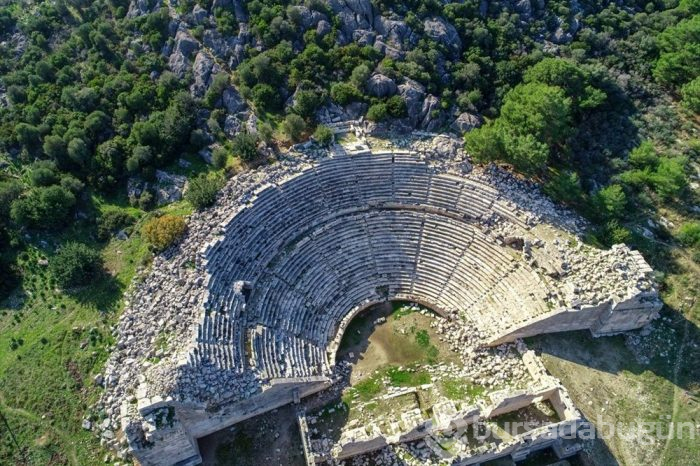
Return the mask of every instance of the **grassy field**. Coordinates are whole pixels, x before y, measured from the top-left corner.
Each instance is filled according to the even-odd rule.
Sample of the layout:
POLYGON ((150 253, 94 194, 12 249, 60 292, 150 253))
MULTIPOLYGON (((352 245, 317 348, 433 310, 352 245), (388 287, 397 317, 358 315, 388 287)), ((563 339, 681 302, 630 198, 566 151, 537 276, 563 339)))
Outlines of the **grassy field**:
MULTIPOLYGON (((129 206, 124 199, 109 200, 93 197, 92 207, 101 213, 116 209, 128 211, 140 218, 128 240, 113 239, 106 244, 97 242, 93 235, 94 229, 87 221, 78 221, 59 236, 48 233, 25 238, 29 246, 18 257, 22 272, 22 282, 18 290, 0 306, 0 413, 5 418, 0 420, 0 464, 65 464, 84 465, 101 463, 107 454, 92 433, 81 428, 82 420, 90 416, 90 407, 100 394, 94 383, 94 376, 101 371, 113 339, 111 328, 115 323, 122 307, 122 295, 139 271, 148 265, 152 254, 138 233, 140 224, 150 216, 129 206), (76 290, 58 290, 42 261, 51 261, 56 246, 67 239, 81 241, 99 249, 104 260, 106 273, 76 290)), ((161 210, 185 215, 192 210, 181 201, 161 210)))

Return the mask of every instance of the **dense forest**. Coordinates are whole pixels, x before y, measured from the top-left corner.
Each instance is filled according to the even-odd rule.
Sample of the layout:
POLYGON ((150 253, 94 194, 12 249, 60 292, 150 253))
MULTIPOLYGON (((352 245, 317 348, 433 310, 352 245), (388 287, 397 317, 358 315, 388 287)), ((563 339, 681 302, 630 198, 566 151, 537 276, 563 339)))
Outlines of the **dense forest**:
MULTIPOLYGON (((176 162, 182 154, 217 148, 213 163, 223 168, 229 154, 245 160, 255 159, 260 145, 302 138, 323 122, 321 110, 328 107, 347 118, 363 116, 372 121, 392 120, 431 131, 469 129, 487 123, 466 135, 467 150, 479 161, 505 161, 526 174, 538 176, 556 199, 578 206, 603 225, 599 239, 606 244, 630 239, 631 232, 624 226, 627 202, 649 203, 649 195, 668 200, 681 196, 687 185, 686 167, 699 148, 694 140, 676 143, 687 119, 700 110, 700 19, 697 1, 667 2, 485 2, 469 1, 443 4, 437 1, 329 3, 258 0, 242 4, 224 1, 137 2, 115 1, 13 2, 0 10, 2 37, 0 139, 5 175, 1 185, 3 271, 12 276, 11 249, 20 249, 24 229, 58 229, 82 217, 90 196, 126 191, 129 180, 153 181, 157 170, 176 162)), ((154 206, 154 192, 145 189, 130 191, 132 204, 146 210, 154 206)), ((113 231, 129 218, 85 219, 112 224, 113 231)), ((694 240, 698 224, 683 229, 694 240)))
MULTIPOLYGON (((185 231, 184 214, 211 205, 228 175, 273 159, 276 151, 312 136, 321 145, 333 139, 327 125, 334 121, 359 118, 400 131, 452 132, 465 139, 465 147, 476 163, 501 163, 540 183, 550 197, 575 209, 591 221, 590 241, 602 247, 624 241, 643 251, 659 270, 692 278, 700 261, 700 208, 697 204, 700 107, 700 0, 473 0, 453 1, 423 0, 59 0, 51 1, 0 1, 0 300, 6 299, 7 339, 14 352, 24 344, 21 316, 48 295, 75 292, 94 281, 117 277, 120 292, 152 253, 164 249, 185 231), (678 271, 670 265, 669 248, 679 248, 691 268, 678 271), (183 203, 169 189, 189 177, 183 203), (120 278, 115 249, 130 272, 120 278), (138 238, 131 248, 113 245, 126 239, 138 238)), ((110 318, 101 317, 104 329, 89 337, 94 345, 108 339, 110 318)), ((0 377, 14 363, 0 363, 0 377)))

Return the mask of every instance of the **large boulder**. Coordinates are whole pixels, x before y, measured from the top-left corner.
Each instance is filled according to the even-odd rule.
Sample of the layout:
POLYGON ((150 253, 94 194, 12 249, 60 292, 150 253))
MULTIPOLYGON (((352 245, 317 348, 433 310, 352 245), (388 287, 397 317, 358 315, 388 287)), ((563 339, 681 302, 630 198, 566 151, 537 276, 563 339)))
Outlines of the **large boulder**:
POLYGON ((424 100, 421 109, 419 127, 427 131, 434 131, 444 124, 444 116, 441 110, 439 99, 433 95, 428 95, 424 100))
POLYGON ((127 12, 127 17, 132 18, 147 14, 160 8, 162 4, 162 0, 157 0, 153 2, 149 0, 132 0, 130 3, 129 8, 127 12), (153 6, 151 7, 150 3, 153 3, 153 6))
POLYGON ((185 189, 187 181, 186 176, 172 174, 161 170, 156 170, 155 174, 157 179, 156 190, 156 198, 158 206, 160 206, 180 200, 185 189))
POLYGON ((236 90, 232 88, 228 88, 224 90, 222 97, 223 104, 229 114, 235 114, 240 112, 246 109, 246 105, 244 100, 236 90))
POLYGON ((398 87, 399 93, 402 98, 405 101, 409 120, 414 127, 419 123, 425 97, 425 88, 419 83, 410 79, 406 79, 406 81, 398 87))
POLYGON ((329 19, 322 13, 315 10, 311 10, 305 6, 292 6, 291 8, 293 20, 305 31, 316 27, 320 21, 329 19))
POLYGON ((374 43, 374 48, 383 55, 390 58, 397 60, 404 60, 406 53, 399 48, 397 48, 392 45, 388 44, 382 40, 376 39, 374 43))
POLYGON ((184 29, 179 29, 176 34, 174 42, 175 43, 173 51, 175 52, 179 52, 188 58, 192 55, 199 49, 199 45, 198 41, 191 36, 189 32, 184 29))
POLYGON ((529 21, 532 17, 532 6, 530 0, 517 0, 515 4, 515 10, 520 16, 523 21, 529 21))
POLYGON ((176 34, 172 51, 168 59, 168 63, 171 71, 179 77, 183 79, 190 66, 189 59, 193 53, 199 49, 199 44, 185 29, 179 29, 176 34))
POLYGON ((451 124, 451 128, 458 133, 462 133, 470 131, 476 128, 480 127, 483 122, 480 116, 468 112, 464 112, 459 115, 455 121, 451 124))
POLYGON ((253 36, 249 30, 248 25, 241 23, 239 26, 239 31, 237 36, 229 43, 233 45, 228 52, 230 56, 228 65, 231 70, 235 69, 245 59, 246 51, 246 46, 252 42, 253 36))
POLYGON ((234 138, 238 133, 242 132, 244 127, 244 123, 239 119, 235 116, 230 114, 226 116, 224 123, 224 127, 223 129, 225 134, 230 138, 234 138))
POLYGON ((210 49, 215 56, 222 59, 227 58, 231 50, 231 46, 227 40, 215 29, 208 29, 204 31, 203 38, 203 42, 204 46, 210 49))
POLYGON ((194 61, 193 72, 194 82, 191 87, 191 92, 194 97, 199 98, 203 97, 211 82, 211 76, 214 65, 214 60, 204 51, 198 53, 194 61))
POLYGON ((209 15, 206 9, 203 8, 198 4, 193 7, 192 16, 193 22, 198 25, 203 24, 207 19, 209 15))
POLYGON ((248 21, 248 17, 246 8, 245 8, 242 0, 232 0, 233 9, 235 18, 239 23, 243 23, 248 21))
POLYGON ((394 95, 397 91, 397 87, 393 80, 382 74, 377 73, 369 78, 366 85, 368 93, 373 96, 378 97, 386 97, 394 95))
POLYGON ((329 22, 325 20, 322 20, 317 24, 316 31, 317 36, 321 38, 325 36, 331 32, 332 28, 329 22))
POLYGON ((189 62, 183 54, 179 52, 174 52, 169 56, 168 63, 169 67, 174 74, 180 78, 184 78, 185 74, 189 69, 189 62))
POLYGON ((353 41, 357 43, 358 45, 363 46, 372 46, 375 40, 376 34, 374 31, 364 30, 357 30, 353 32, 353 41))
POLYGON ((354 120, 358 119, 367 112, 368 104, 361 102, 353 102, 344 107, 345 112, 349 119, 354 120))
POLYGON ((427 18, 424 22, 424 31, 425 35, 442 44, 450 51, 450 54, 453 59, 459 58, 462 48, 462 43, 458 33, 454 26, 442 17, 433 17, 431 18, 427 18))
POLYGON ((327 0, 332 11, 336 14, 340 21, 341 25, 341 37, 339 37, 342 43, 348 43, 352 39, 354 31, 360 29, 370 30, 373 26, 374 20, 374 10, 370 0, 327 0))
POLYGON ((405 45, 411 48, 417 44, 418 37, 408 25, 403 21, 397 20, 393 20, 377 15, 374 22, 379 39, 397 49, 402 50, 405 45))

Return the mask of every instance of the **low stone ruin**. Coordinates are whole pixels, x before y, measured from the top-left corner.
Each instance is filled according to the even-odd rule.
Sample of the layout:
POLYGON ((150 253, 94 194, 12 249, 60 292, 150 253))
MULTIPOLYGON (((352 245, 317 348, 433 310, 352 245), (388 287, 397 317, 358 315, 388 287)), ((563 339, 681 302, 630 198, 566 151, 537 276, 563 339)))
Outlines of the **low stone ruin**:
MULTIPOLYGON (((556 379, 548 374, 535 354, 520 341, 517 345, 503 345, 497 350, 481 354, 482 363, 503 364, 510 380, 517 380, 516 386, 492 391, 473 399, 449 399, 435 395, 434 385, 439 375, 430 384, 393 390, 368 403, 390 403, 393 398, 416 396, 415 407, 410 406, 403 409, 392 409, 388 416, 366 420, 354 418, 343 427, 339 435, 326 425, 336 411, 348 410, 343 403, 308 413, 300 409, 298 421, 309 464, 341 464, 353 457, 353 464, 377 464, 361 460, 382 450, 384 455, 395 456, 388 464, 424 465, 429 464, 477 464, 505 456, 518 460, 527 457, 530 453, 551 447, 561 459, 579 452, 582 446, 576 435, 590 426, 575 407, 566 390, 556 379), (396 461, 396 455, 403 450, 400 463, 396 461), (337 440, 329 438, 335 432, 337 440)), ((474 381, 474 367, 465 366, 462 370, 452 367, 438 367, 442 372, 474 381)), ((352 408, 355 412, 364 410, 361 406, 352 408)), ((460 351, 468 354, 461 346, 460 351)))
POLYGON ((104 373, 105 392, 98 406, 105 417, 98 423, 104 443, 134 456, 143 464, 197 464, 201 459, 195 439, 324 389, 335 381, 335 351, 346 327, 355 314, 372 304, 393 299, 423 303, 446 318, 452 338, 473 343, 468 347, 491 346, 546 332, 588 329, 595 335, 606 335, 641 327, 655 317, 661 305, 649 267, 639 253, 621 244, 603 252, 581 242, 582 222, 541 195, 538 188, 495 167, 473 168, 457 141, 441 136, 373 149, 364 142, 347 149, 337 144, 329 150, 312 147, 282 156, 277 163, 238 175, 227 184, 214 208, 192 214, 186 238, 155 259, 150 274, 128 294, 125 310, 115 331, 118 340, 104 373))

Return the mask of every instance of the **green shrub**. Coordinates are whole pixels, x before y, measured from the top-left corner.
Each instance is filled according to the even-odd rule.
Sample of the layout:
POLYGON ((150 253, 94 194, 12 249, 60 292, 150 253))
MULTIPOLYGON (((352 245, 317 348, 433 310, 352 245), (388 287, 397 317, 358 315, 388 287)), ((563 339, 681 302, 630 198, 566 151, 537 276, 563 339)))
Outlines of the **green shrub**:
POLYGON ((511 164, 519 171, 529 174, 542 173, 547 165, 551 150, 564 143, 573 130, 571 123, 571 101, 560 88, 537 82, 518 85, 505 95, 500 116, 484 125, 465 134, 466 149, 480 162, 502 160, 511 164))
POLYGON ((524 83, 537 82, 561 88, 572 101, 574 107, 584 109, 597 107, 604 102, 607 97, 605 92, 592 86, 590 82, 591 77, 589 71, 572 61, 559 58, 545 58, 527 70, 523 77, 524 83))
POLYGON ((646 168, 655 168, 658 164, 659 158, 653 145, 650 141, 644 141, 637 147, 630 152, 629 158, 629 162, 633 167, 641 169, 646 168))
POLYGON ((49 265, 50 271, 59 286, 64 287, 71 287, 89 284, 102 269, 102 259, 99 253, 93 249, 82 243, 71 242, 62 246, 51 260, 49 265))
POLYGON ((330 94, 332 99, 336 102, 341 105, 345 105, 350 103, 356 101, 362 100, 362 94, 356 87, 351 84, 350 83, 342 83, 337 83, 331 86, 330 94))
POLYGON ((215 168, 220 169, 225 167, 227 163, 228 159, 228 151, 223 147, 216 147, 212 153, 212 164, 215 168))
POLYGON ((162 251, 177 241, 184 233, 186 229, 186 221, 181 217, 167 214, 148 221, 143 227, 141 231, 145 240, 157 251, 162 251))
POLYGON ((257 147, 258 139, 255 135, 247 133, 239 133, 234 138, 232 142, 232 151, 234 155, 246 161, 252 160, 258 157, 259 153, 257 147))
POLYGON ((361 381, 356 384, 353 388, 357 393, 362 401, 369 401, 377 395, 382 391, 383 387, 380 377, 375 375, 371 377, 361 381))
POLYGON ((76 201, 75 196, 69 191, 63 187, 54 185, 54 186, 36 188, 30 191, 27 196, 17 199, 12 203, 11 210, 12 219, 17 223, 31 228, 48 229, 59 227, 65 225, 69 220, 76 201))
POLYGON ((678 157, 670 158, 664 157, 660 159, 659 164, 656 170, 651 176, 651 182, 656 193, 663 199, 669 199, 677 197, 681 194, 686 187, 688 183, 685 172, 686 159, 682 157, 678 157))
POLYGON ((605 225, 604 232, 604 242, 610 245, 623 243, 627 243, 631 238, 631 234, 630 230, 623 226, 616 220, 611 220, 605 225))
POLYGON ((594 205, 597 210, 595 213, 600 218, 612 220, 621 218, 624 214, 627 202, 626 196, 621 186, 617 184, 613 184, 606 187, 597 192, 594 198, 594 205))
POLYGON ((253 103, 256 109, 261 112, 271 111, 275 111, 279 110, 282 104, 279 92, 269 85, 263 83, 259 83, 254 86, 252 90, 252 97, 253 103))
POLYGON ((686 246, 700 246, 700 221, 694 221, 685 223, 680 227, 678 232, 677 237, 680 242, 686 246))
POLYGON ((388 112, 387 105, 383 103, 379 103, 371 106, 369 108, 366 116, 368 120, 378 122, 385 120, 388 116, 388 112))
POLYGON ((582 199, 583 195, 579 177, 576 172, 569 172, 564 171, 560 172, 553 172, 543 188, 544 192, 555 200, 570 205, 578 203, 582 199))
POLYGON ((333 139, 333 133, 331 129, 324 125, 318 125, 313 135, 314 139, 322 146, 328 146, 332 143, 333 139))
POLYGON ((10 209, 12 202, 19 198, 23 190, 22 184, 15 180, 6 181, 0 182, 0 222, 4 218, 8 217, 10 213, 10 209))
POLYGON ((690 110, 696 114, 700 113, 700 77, 696 77, 696 78, 683 86, 681 90, 682 100, 683 105, 690 110))
POLYGON ((61 175, 60 184, 63 188, 73 193, 73 194, 77 194, 83 190, 86 185, 81 181, 72 175, 68 174, 61 175))
POLYGON ((303 89, 296 92, 294 96, 294 111, 304 118, 311 118, 322 103, 324 98, 324 94, 316 90, 305 90, 303 89))
POLYGON ((415 335, 415 340, 417 344, 421 347, 426 348, 430 346, 430 338, 428 332, 425 330, 419 330, 415 335))
POLYGON ((43 167, 37 167, 32 170, 29 177, 32 185, 37 186, 49 186, 58 182, 58 178, 55 172, 47 168, 43 167))
POLYGON ((203 99, 204 104, 209 108, 213 108, 217 102, 221 97, 224 91, 229 84, 229 75, 226 73, 218 73, 213 77, 212 82, 203 99))
POLYGON ((213 204, 219 191, 223 186, 225 181, 222 175, 215 173, 206 174, 201 172, 197 177, 190 179, 187 190, 184 197, 191 205, 197 209, 202 209, 213 204))
POLYGON ((282 124, 282 129, 285 135, 291 140, 295 142, 300 140, 303 134, 306 129, 306 124, 303 119, 299 115, 293 114, 288 114, 282 124))
POLYGON ((389 98, 386 103, 388 113, 391 117, 396 118, 404 118, 407 114, 407 108, 405 100, 400 96, 396 95, 389 98))
POLYGON ((132 225, 135 223, 136 219, 133 215, 123 210, 110 210, 100 217, 98 218, 97 225, 98 238, 104 241, 109 239, 111 235, 132 225))

